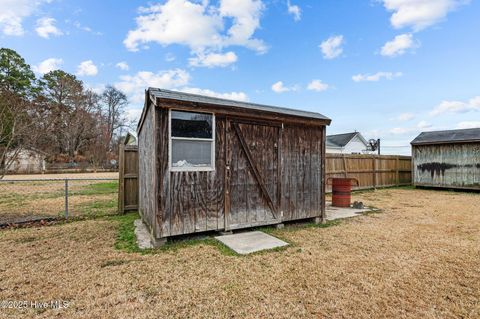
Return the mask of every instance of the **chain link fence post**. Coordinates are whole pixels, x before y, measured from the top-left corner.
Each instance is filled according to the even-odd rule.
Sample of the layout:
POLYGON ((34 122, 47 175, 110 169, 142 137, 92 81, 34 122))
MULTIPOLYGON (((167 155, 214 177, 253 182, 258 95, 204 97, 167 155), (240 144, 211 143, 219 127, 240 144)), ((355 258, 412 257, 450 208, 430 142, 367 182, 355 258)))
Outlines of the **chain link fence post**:
POLYGON ((68 220, 69 215, 69 211, 68 190, 68 178, 65 178, 65 211, 65 216, 67 222, 68 220))

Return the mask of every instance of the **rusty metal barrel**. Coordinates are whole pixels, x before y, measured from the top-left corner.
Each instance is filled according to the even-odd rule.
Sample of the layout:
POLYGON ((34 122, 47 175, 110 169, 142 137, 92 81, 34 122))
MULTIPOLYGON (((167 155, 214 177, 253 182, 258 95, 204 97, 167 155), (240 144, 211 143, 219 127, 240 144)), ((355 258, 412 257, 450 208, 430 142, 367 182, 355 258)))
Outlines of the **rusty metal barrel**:
POLYGON ((358 180, 351 178, 331 178, 332 182, 332 206, 337 207, 350 207, 351 203, 352 180, 358 184, 358 180))

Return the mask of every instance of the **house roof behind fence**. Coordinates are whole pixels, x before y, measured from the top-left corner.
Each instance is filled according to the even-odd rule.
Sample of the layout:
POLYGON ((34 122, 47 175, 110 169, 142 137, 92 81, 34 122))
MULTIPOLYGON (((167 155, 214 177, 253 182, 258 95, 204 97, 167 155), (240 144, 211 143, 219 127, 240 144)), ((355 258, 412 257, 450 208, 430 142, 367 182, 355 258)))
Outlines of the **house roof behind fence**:
POLYGON ((359 132, 350 132, 352 133, 347 133, 331 135, 327 135, 326 139, 327 141, 327 146, 334 147, 345 147, 354 137, 358 135, 361 140, 365 142, 365 144, 367 143, 365 139, 363 137, 359 132))
POLYGON ((187 93, 155 88, 149 88, 148 92, 156 98, 161 98, 175 100, 223 106, 247 109, 254 111, 261 111, 300 117, 312 119, 324 120, 330 122, 329 118, 319 113, 299 110, 281 107, 258 104, 213 97, 194 94, 187 93))
POLYGON ((475 128, 471 129, 451 130, 440 131, 423 132, 418 135, 411 143, 412 145, 433 144, 463 143, 464 142, 480 142, 480 128, 475 128))

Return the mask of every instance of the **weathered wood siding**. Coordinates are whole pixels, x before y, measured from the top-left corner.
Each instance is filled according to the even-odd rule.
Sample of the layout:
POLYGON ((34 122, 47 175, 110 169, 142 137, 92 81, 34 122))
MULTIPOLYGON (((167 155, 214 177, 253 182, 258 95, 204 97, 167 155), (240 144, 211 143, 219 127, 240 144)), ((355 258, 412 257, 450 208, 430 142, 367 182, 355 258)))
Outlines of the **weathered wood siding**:
POLYGON ((279 201, 278 188, 279 171, 278 170, 279 160, 278 148, 280 127, 267 124, 233 122, 237 129, 233 128, 227 135, 228 141, 230 174, 229 179, 230 209, 227 224, 230 229, 240 228, 257 225, 272 224, 276 220, 280 222, 278 214, 279 201), (258 177, 265 188, 262 190, 258 177))
POLYGON ((321 216, 322 204, 322 163, 323 135, 322 128, 318 127, 301 126, 290 126, 286 125, 282 132, 281 153, 281 182, 281 192, 283 220, 293 220, 321 216))
MULTIPOLYGON (((365 189, 381 187, 408 185, 412 185, 411 170, 411 156, 386 155, 334 154, 326 153, 326 178, 356 178, 360 184, 353 189, 365 189)), ((331 192, 331 183, 327 187, 327 191, 331 192)))
POLYGON ((414 184, 418 186, 446 187, 451 188, 480 189, 480 143, 464 143, 462 144, 419 145, 413 146, 412 152, 413 158, 414 184))
POLYGON ((164 109, 161 118, 158 123, 159 131, 160 150, 158 154, 160 166, 159 172, 162 180, 160 192, 158 199, 158 221, 161 230, 156 237, 163 237, 222 229, 225 227, 224 206, 225 138, 225 117, 216 117, 216 126, 215 171, 186 172, 169 172, 168 167, 168 112, 164 109))
POLYGON ((143 124, 138 136, 138 154, 139 160, 138 164, 139 170, 139 212, 145 223, 149 226, 152 233, 156 233, 156 206, 157 196, 155 179, 156 181, 155 156, 156 158, 155 139, 155 106, 150 106, 147 111, 143 124))
POLYGON ((323 183, 324 151, 324 126, 290 124, 277 121, 263 121, 240 117, 227 118, 227 115, 216 113, 215 128, 215 171, 170 171, 168 167, 169 155, 169 120, 167 108, 151 106, 146 115, 139 136, 139 209, 143 219, 150 227, 155 237, 159 238, 214 230, 235 229, 253 226, 279 223, 285 221, 322 216, 324 188, 323 183))
POLYGON ((118 204, 119 212, 122 213, 133 210, 138 210, 138 147, 135 145, 127 145, 121 144, 119 148, 119 181, 118 204))

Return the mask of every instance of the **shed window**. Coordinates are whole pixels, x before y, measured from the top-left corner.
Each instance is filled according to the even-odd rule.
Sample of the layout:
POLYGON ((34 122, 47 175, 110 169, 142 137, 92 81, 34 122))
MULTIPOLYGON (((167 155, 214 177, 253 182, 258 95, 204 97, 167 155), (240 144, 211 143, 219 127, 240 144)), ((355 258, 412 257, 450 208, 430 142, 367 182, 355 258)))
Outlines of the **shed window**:
POLYGON ((206 113, 197 113, 181 111, 177 111, 171 110, 170 115, 171 122, 170 127, 171 148, 170 159, 171 169, 179 171, 186 170, 214 170, 214 133, 214 115, 206 113))

